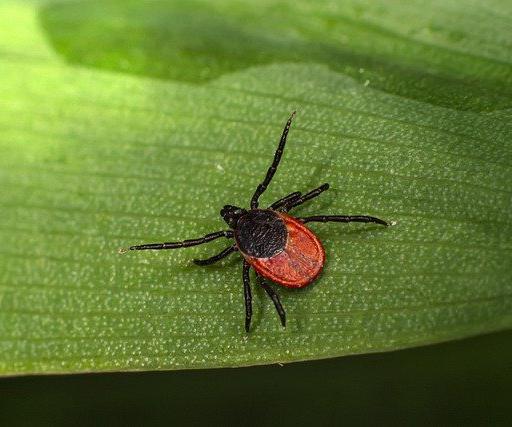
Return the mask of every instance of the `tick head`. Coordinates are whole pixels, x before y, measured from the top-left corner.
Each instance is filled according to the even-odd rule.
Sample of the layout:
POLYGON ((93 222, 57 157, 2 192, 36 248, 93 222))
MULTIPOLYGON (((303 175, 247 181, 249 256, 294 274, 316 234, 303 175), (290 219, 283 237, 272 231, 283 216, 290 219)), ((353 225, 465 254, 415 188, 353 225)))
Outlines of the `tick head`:
POLYGON ((231 205, 226 205, 221 209, 220 214, 224 220, 232 229, 236 228, 237 223, 240 217, 248 212, 244 209, 231 205))

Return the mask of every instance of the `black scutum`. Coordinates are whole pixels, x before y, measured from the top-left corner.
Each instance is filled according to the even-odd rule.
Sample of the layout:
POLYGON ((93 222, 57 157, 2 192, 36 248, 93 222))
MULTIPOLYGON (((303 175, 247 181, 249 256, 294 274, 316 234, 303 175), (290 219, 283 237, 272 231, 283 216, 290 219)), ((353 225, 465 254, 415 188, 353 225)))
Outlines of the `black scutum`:
POLYGON ((286 244, 287 236, 287 230, 283 220, 279 217, 277 213, 271 210, 262 210, 256 209, 250 211, 239 219, 235 232, 235 239, 240 250, 247 255, 258 258, 269 258, 277 254, 283 250, 286 244))

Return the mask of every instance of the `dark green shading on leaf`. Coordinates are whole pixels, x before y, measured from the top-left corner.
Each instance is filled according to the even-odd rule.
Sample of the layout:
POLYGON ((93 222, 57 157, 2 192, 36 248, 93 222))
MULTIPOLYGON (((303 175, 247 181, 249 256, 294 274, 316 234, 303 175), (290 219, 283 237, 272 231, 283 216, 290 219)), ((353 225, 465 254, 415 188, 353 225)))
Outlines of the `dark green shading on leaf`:
POLYGON ((315 425, 338 425, 341 420, 350 425, 382 425, 413 424, 417 426, 448 425, 480 426, 485 425, 508 426, 511 414, 510 399, 512 392, 512 330, 498 334, 397 352, 350 357, 281 366, 277 365, 242 369, 205 370, 173 372, 149 372, 133 374, 117 374, 6 378, 0 381, 0 423, 4 425, 49 426, 62 425, 89 426, 97 421, 113 427, 131 425, 160 425, 164 423, 217 426, 236 425, 280 426, 315 425))
POLYGON ((461 110, 489 111, 511 107, 512 59, 510 52, 510 6, 503 2, 496 5, 439 1, 428 6, 422 1, 404 3, 349 1, 344 2, 291 0, 266 2, 179 0, 158 1, 149 3, 131 0, 103 0, 52 4, 41 11, 42 22, 56 50, 72 63, 160 78, 196 82, 205 82, 229 72, 245 69, 252 66, 280 62, 309 62, 322 63, 375 88, 406 97, 461 110))

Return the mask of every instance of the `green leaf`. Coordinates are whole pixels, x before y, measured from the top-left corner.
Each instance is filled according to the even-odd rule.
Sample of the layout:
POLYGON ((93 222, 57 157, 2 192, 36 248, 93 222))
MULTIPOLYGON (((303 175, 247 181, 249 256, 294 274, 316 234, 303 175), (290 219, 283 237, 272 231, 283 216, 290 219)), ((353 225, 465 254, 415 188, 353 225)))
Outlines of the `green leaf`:
POLYGON ((511 5, 503 1, 487 2, 483 5, 463 4, 458 1, 434 0, 427 11, 423 1, 404 2, 344 1, 317 0, 313 2, 291 0, 246 2, 242 1, 176 0, 152 2, 151 6, 137 0, 99 0, 86 2, 56 3, 41 10, 42 21, 54 46, 65 58, 74 63, 150 76, 196 82, 206 81, 232 71, 275 62, 311 62, 322 63, 363 83, 370 82, 374 88, 439 105, 477 111, 511 107, 512 85, 510 37, 510 23, 511 5))
POLYGON ((279 56, 280 44, 293 48, 304 42, 306 29, 315 33, 313 39, 335 44, 339 26, 349 19, 334 7, 332 26, 318 27, 311 10, 326 13, 327 4, 266 2, 259 15, 248 15, 246 3, 224 0, 199 12, 193 32, 184 22, 185 2, 159 2, 156 9, 143 2, 74 2, 46 5, 31 1, 5 1, 0 6, 0 186, 0 370, 3 374, 197 368, 275 363, 396 349, 463 337, 512 327, 512 165, 510 89, 503 85, 511 79, 509 39, 503 35, 506 4, 446 2, 426 12, 418 5, 352 2, 351 28, 359 28, 355 44, 340 51, 358 50, 373 65, 371 78, 364 79, 350 72, 357 60, 336 67, 330 55, 316 56, 304 47, 296 56, 279 56), (281 328, 270 300, 254 285, 254 323, 249 336, 243 330, 244 315, 239 255, 206 269, 192 265, 191 258, 211 256, 227 245, 224 241, 185 250, 118 254, 118 247, 145 242, 192 238, 226 227, 217 212, 225 203, 246 205, 268 167, 287 116, 298 109, 283 162, 263 200, 267 204, 292 191, 306 191, 328 181, 333 189, 295 212, 301 215, 320 213, 371 214, 393 222, 395 226, 320 224, 311 226, 326 245, 327 261, 323 276, 312 286, 300 291, 277 289, 289 316, 286 331, 281 328), (178 58, 183 41, 197 33, 197 40, 208 40, 213 31, 222 43, 188 54, 189 62, 178 58), (245 16, 253 47, 245 52, 245 40, 226 24, 245 16), (392 40, 381 39, 369 22, 379 17, 382 27, 396 26, 392 40), (285 16, 305 30, 297 33, 290 24, 278 27, 280 17, 285 16), (447 98, 435 84, 442 79, 451 92, 447 98), (458 36, 450 39, 444 29, 453 22, 458 36), (205 71, 215 58, 219 66, 201 75, 201 60, 205 71), (408 28, 409 36, 401 45, 393 44, 408 28), (428 18, 436 33, 421 31, 428 18), (266 54, 264 60, 252 59, 259 47, 266 54), (405 66, 410 79, 399 81, 405 66), (151 72, 154 57, 160 71, 151 72), (413 88, 424 83, 424 95, 413 88), (211 26, 201 26, 212 15, 211 26))

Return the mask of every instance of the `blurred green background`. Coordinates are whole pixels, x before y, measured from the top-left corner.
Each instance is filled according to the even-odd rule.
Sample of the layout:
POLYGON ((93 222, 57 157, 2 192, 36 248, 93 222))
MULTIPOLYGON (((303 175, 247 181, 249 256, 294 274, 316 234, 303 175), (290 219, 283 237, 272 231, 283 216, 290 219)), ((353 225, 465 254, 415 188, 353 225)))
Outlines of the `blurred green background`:
POLYGON ((5 426, 134 425, 423 425, 510 425, 512 414, 511 406, 512 386, 512 332, 504 332, 460 341, 390 353, 372 354, 277 366, 189 371, 11 378, 0 379, 0 424, 5 426))

